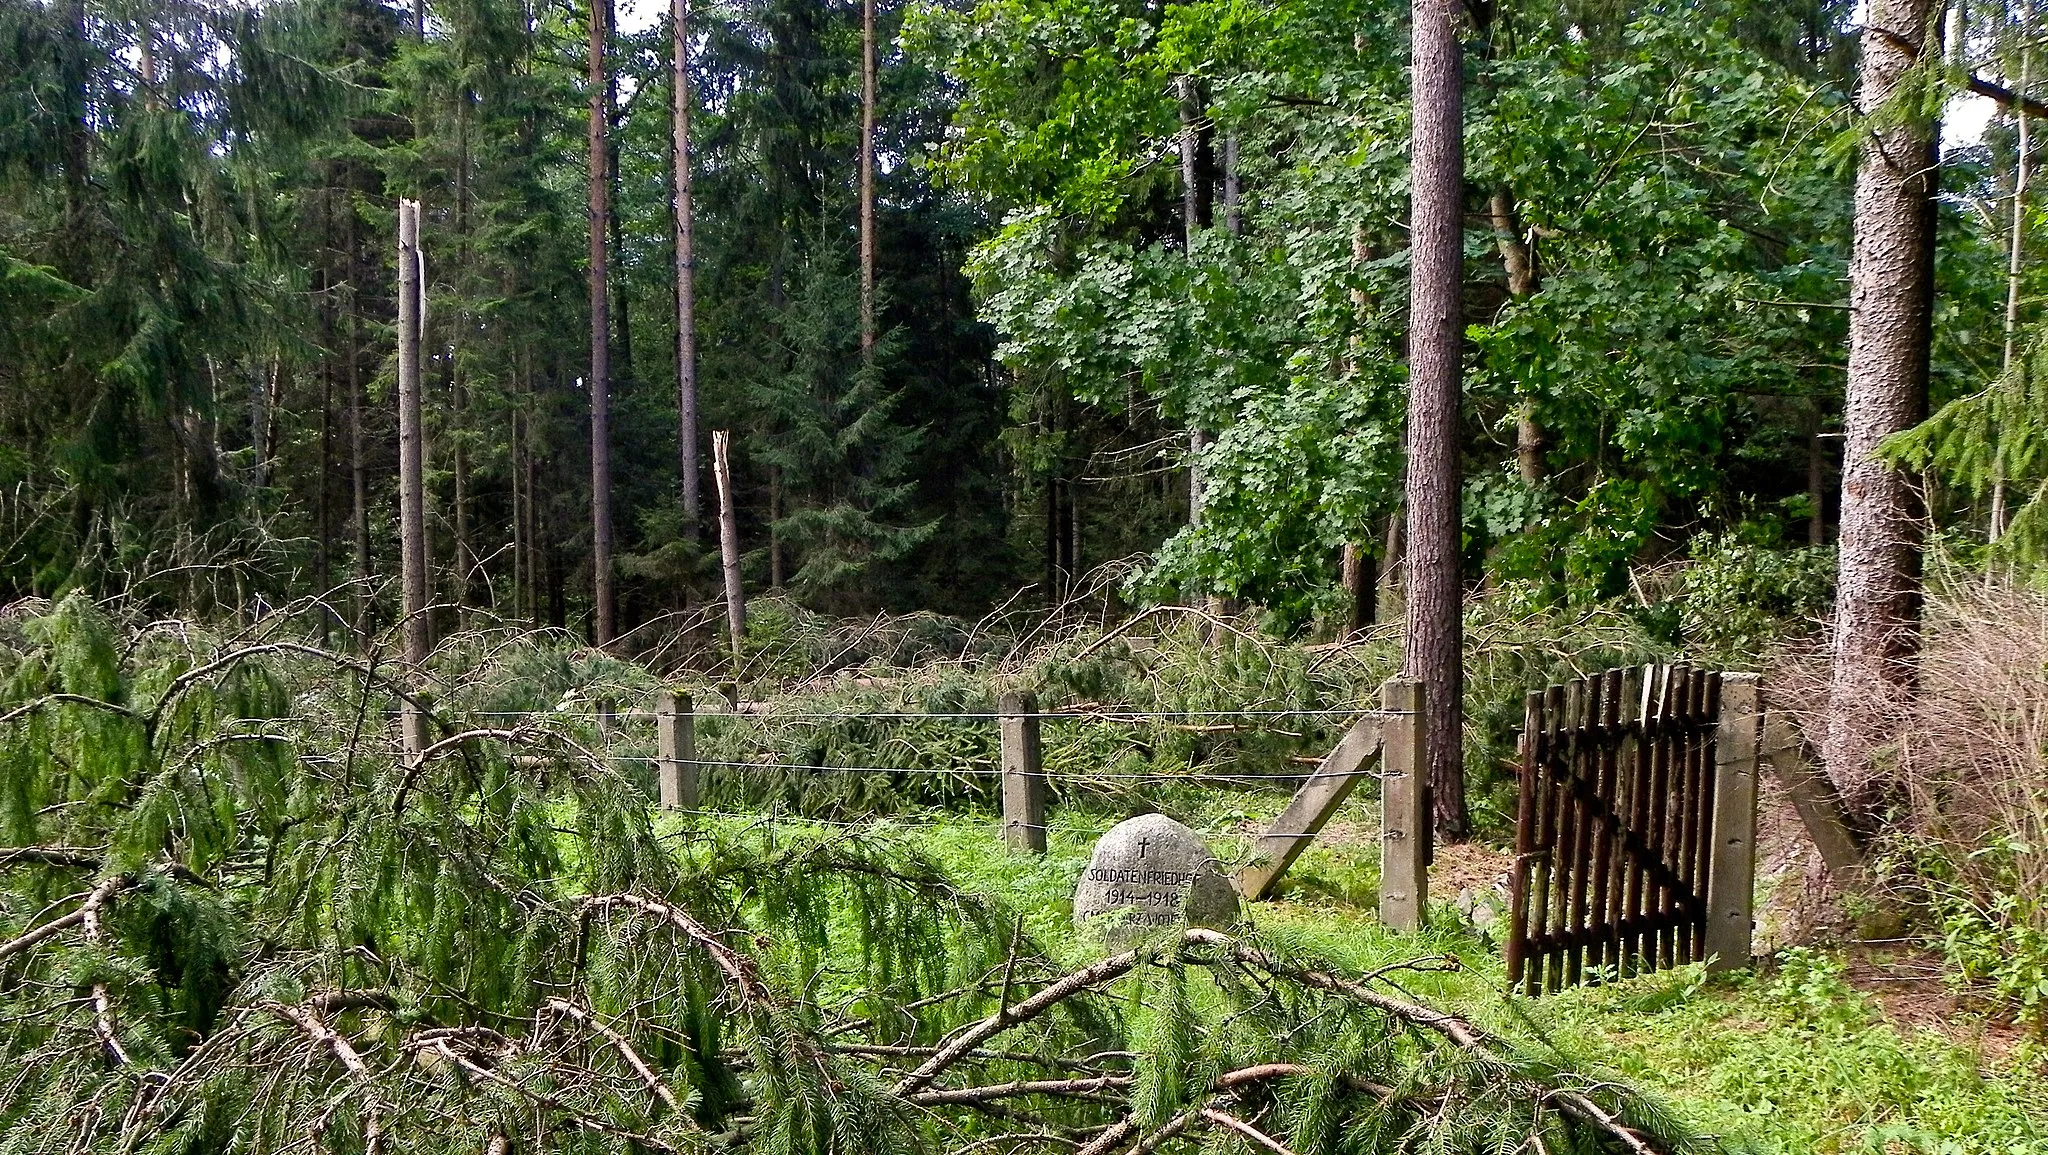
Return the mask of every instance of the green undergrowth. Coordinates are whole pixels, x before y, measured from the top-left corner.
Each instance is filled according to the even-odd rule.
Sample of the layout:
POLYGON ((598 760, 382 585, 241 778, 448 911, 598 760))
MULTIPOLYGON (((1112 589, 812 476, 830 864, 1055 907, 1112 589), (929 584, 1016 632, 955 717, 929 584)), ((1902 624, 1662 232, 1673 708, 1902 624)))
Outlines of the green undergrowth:
MULTIPOLYGON (((721 686, 702 675, 677 675, 698 706, 696 734, 706 806, 746 812, 771 807, 834 821, 927 808, 988 813, 995 806, 999 749, 994 716, 1003 693, 1029 692, 1042 712, 1044 762, 1055 804, 1112 813, 1152 807, 1193 809, 1245 782, 1300 774, 1336 744, 1359 712, 1378 708, 1381 684, 1401 666, 1399 624, 1375 626, 1343 643, 1307 644, 1266 634, 1249 618, 1216 623, 1163 610, 1111 628, 1085 624, 1059 631, 1023 626, 960 632, 951 653, 928 644, 942 623, 925 616, 869 623, 851 637, 781 602, 748 644, 754 657, 737 692, 754 706, 746 715, 726 710, 721 686), (858 773, 818 772, 811 767, 854 768, 858 773)), ((1482 829, 1502 829, 1510 820, 1511 761, 1526 688, 1614 665, 1679 657, 1616 607, 1539 610, 1514 597, 1477 598, 1467 613, 1467 765, 1475 820, 1482 829)), ((499 701, 495 709, 550 709, 561 699, 613 694, 624 706, 649 706, 654 684, 576 652, 520 655, 510 683, 521 687, 519 702, 499 701)))
MULTIPOLYGON (((1416 998, 1459 1011, 1502 1033, 1653 1092, 1689 1127, 1725 1138, 1728 1148, 1772 1155, 1817 1152, 1844 1155, 2029 1155, 2048 1152, 2048 1055, 2025 1043, 2003 1055, 1983 1056, 1933 1031, 1889 1023, 1875 1004, 1846 981, 1840 961, 1828 953, 1788 950, 1755 972, 1708 978, 1698 966, 1532 1000, 1507 995, 1498 947, 1462 923, 1448 904, 1436 907, 1435 929, 1413 937, 1389 932, 1372 915, 1377 880, 1370 849, 1362 847, 1317 848, 1304 856, 1287 898, 1251 909, 1256 936, 1293 957, 1321 959, 1352 974, 1424 962, 1423 967, 1390 971, 1416 998)), ((1064 964, 1078 965, 1101 952, 1072 928, 1070 897, 1103 821, 1096 815, 1055 815, 1045 857, 1012 854, 1000 846, 993 821, 912 814, 885 824, 969 891, 987 896, 1023 920, 1025 932, 1064 964)), ((1244 824, 1233 809, 1188 815, 1226 858, 1242 853, 1244 824)))

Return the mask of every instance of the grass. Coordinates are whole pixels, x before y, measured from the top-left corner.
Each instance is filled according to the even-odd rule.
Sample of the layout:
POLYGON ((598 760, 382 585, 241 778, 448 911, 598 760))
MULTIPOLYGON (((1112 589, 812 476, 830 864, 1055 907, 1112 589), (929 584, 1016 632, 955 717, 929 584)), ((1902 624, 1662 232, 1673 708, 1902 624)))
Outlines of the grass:
MULTIPOLYGON (((1416 937, 1389 933, 1372 917, 1377 888, 1376 845, 1355 840, 1305 853, 1288 896, 1250 910, 1257 934, 1278 946, 1359 972, 1429 956, 1451 956, 1457 969, 1414 971, 1400 981, 1418 997, 1460 1011, 1509 1035, 1540 1043, 1657 1094, 1682 1121, 1727 1140, 1729 1148, 1775 1155, 1807 1152, 1879 1155, 2048 1155, 2048 1054, 2027 1044, 1993 1063, 1931 1031, 1895 1025, 1846 981, 1840 960, 1827 953, 1793 950, 1766 964, 1764 973, 1708 977, 1697 966, 1531 1001, 1507 995, 1499 951, 1440 904, 1434 929, 1416 937)), ((885 823, 970 890, 997 899, 1022 916, 1027 931, 1064 963, 1085 963, 1097 950, 1071 927, 1069 900, 1096 836, 1120 815, 1067 811, 1054 814, 1045 857, 1011 854, 1000 845, 993 818, 925 813, 885 823)), ((1241 852, 1261 810, 1281 800, 1232 794, 1186 816, 1226 859, 1241 852)), ((1356 820, 1369 816, 1371 802, 1354 799, 1345 810, 1356 820)))

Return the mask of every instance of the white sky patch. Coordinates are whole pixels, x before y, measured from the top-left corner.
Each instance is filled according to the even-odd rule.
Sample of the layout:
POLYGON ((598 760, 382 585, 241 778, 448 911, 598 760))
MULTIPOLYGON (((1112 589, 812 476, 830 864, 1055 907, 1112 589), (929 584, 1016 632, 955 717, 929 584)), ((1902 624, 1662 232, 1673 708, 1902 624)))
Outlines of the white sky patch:
POLYGON ((657 0, 619 0, 616 10, 617 32, 623 35, 632 35, 649 29, 660 23, 668 12, 668 5, 657 0))
POLYGON ((1945 153, 1954 149, 1979 144, 1989 123, 1998 110, 1997 104, 1989 98, 1968 93, 1953 96, 1945 107, 1942 122, 1942 151, 1945 153))

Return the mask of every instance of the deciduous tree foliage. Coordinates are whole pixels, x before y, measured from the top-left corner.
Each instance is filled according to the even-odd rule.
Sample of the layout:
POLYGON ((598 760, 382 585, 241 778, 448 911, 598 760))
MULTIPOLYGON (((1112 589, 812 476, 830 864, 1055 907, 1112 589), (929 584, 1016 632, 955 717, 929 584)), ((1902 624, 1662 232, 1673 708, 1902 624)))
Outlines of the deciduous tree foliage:
MULTIPOLYGON (((833 612, 915 608, 964 613, 1109 589, 1112 600, 1244 604, 1289 636, 1343 625, 1361 600, 1340 574, 1384 574, 1387 616, 1416 586, 1402 555, 1412 346, 1409 7, 1394 1, 985 0, 924 4, 742 0, 600 37, 606 83, 592 83, 589 8, 468 0, 425 10, 368 0, 137 6, 97 0, 4 0, 0 36, 0 600, 89 589, 196 618, 254 617, 299 598, 336 648, 361 649, 398 616, 397 202, 422 201, 421 467, 436 631, 490 618, 607 633, 606 584, 626 652, 683 630, 678 660, 725 663, 699 604, 721 598, 721 572, 690 501, 692 425, 729 430, 744 578, 833 612)), ((1459 468, 1452 539, 1463 584, 1539 604, 1623 604, 1676 645, 1709 644, 1659 575, 1724 542, 1775 553, 1756 572, 1809 574, 1843 525, 1845 573, 1906 565, 1892 500, 1866 525, 1871 485, 1899 498, 1896 462, 1942 478, 1928 513, 1936 544, 1985 539, 2001 492, 2014 520, 1999 565, 2033 565, 2040 504, 2031 344, 2040 324, 2039 197, 2024 197, 2015 109, 2040 109, 2037 22, 2019 1, 1970 0, 1961 38, 1900 74, 1904 100, 1855 100, 1860 62, 1850 4, 1696 0, 1678 5, 1473 6, 1461 43, 1466 94, 1454 430, 1440 444, 1459 468), (1917 265, 1932 287, 1898 318, 1866 317, 1856 349, 1922 342, 1930 427, 1874 376, 1848 388, 1858 142, 1924 130, 1948 96, 1968 88, 2001 102, 1986 138, 1915 171, 1935 205, 1917 265), (1892 416, 1846 432, 1847 402, 1892 416)), ((1855 639, 1876 586, 1857 578, 1842 617, 1855 639)))

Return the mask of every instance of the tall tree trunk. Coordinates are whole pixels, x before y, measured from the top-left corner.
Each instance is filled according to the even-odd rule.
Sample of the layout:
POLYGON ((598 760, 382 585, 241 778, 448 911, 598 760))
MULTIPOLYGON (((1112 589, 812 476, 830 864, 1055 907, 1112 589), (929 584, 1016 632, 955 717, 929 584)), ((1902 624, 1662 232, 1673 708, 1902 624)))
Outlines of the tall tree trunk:
POLYGON ((1463 179, 1461 53, 1456 26, 1459 10, 1456 0, 1413 0, 1411 280, 1407 505, 1408 526, 1405 673, 1426 683, 1428 770, 1436 833, 1453 842, 1469 837, 1469 817, 1464 795, 1462 747, 1462 632, 1460 403, 1462 391, 1461 320, 1463 179))
POLYGON ((875 159, 877 60, 875 19, 877 0, 863 0, 862 80, 859 194, 860 338, 864 361, 871 362, 877 331, 875 292, 875 159))
POLYGON ((676 385, 678 420, 677 455, 686 541, 698 541, 701 504, 697 438, 698 406, 696 363, 695 268, 690 113, 692 90, 689 79, 689 0, 672 0, 672 121, 673 217, 676 289, 676 385))
POLYGON ((1225 230, 1232 236, 1241 236, 1243 231, 1242 200, 1242 183, 1239 168, 1239 139, 1234 132, 1225 136, 1223 150, 1223 201, 1225 208, 1225 230))
POLYGON ((398 217, 398 372, 399 478, 403 636, 406 663, 416 671, 425 666, 431 646, 431 621, 428 613, 421 388, 422 268, 419 246, 419 202, 401 198, 398 217))
POLYGON ((1825 544, 1825 441, 1822 428, 1823 420, 1817 402, 1810 416, 1807 439, 1808 489, 1808 500, 1811 507, 1808 529, 1809 546, 1817 547, 1825 544))
MULTIPOLYGON (((1533 295, 1540 285, 1535 257, 1523 233, 1515 208, 1512 191, 1502 184, 1496 187, 1489 200, 1489 212, 1498 250, 1506 273, 1509 295, 1518 300, 1533 295)), ((1526 395, 1518 398, 1516 406, 1516 458, 1519 475, 1525 483, 1534 486, 1543 482, 1546 473, 1543 455, 1545 435, 1536 415, 1534 398, 1526 395)))
MULTIPOLYGON (((472 604, 472 579, 476 565, 472 539, 470 466, 465 428, 468 392, 462 368, 457 364, 452 372, 450 397, 453 450, 454 564, 455 578, 453 591, 459 628, 469 628, 469 608, 472 604)), ((451 351, 450 360, 455 362, 455 356, 451 351)))
POLYGON ((591 482, 594 596, 592 632, 595 644, 607 647, 614 637, 615 599, 613 582, 611 484, 609 423, 610 387, 610 312, 608 286, 608 235, 611 215, 609 191, 609 83, 606 75, 610 0, 590 0, 588 52, 589 261, 591 482))
POLYGON ((1045 479, 1043 536, 1045 593, 1048 605, 1059 601, 1060 585, 1061 524, 1058 479, 1049 473, 1045 479))
POLYGON ((1931 335, 1937 126, 1914 109, 1915 95, 1891 106, 1902 78, 1926 52, 1939 50, 1926 42, 1937 10, 1932 0, 1872 0, 1861 41, 1862 55, 1858 107, 1867 119, 1859 149, 1850 280, 1851 311, 1833 662, 1823 760, 1851 807, 1867 818, 1878 815, 1893 786, 1872 773, 1873 754, 1893 737, 1899 713, 1915 682, 1921 595, 1921 511, 1912 480, 1875 456, 1880 441, 1923 420, 1926 412, 1931 335))
MULTIPOLYGON (((351 201, 346 201, 344 236, 348 287, 346 296, 348 336, 344 362, 350 413, 352 520, 355 551, 355 626, 360 644, 366 644, 374 622, 374 599, 368 583, 373 571, 369 526, 369 490, 365 427, 365 401, 361 378, 361 269, 356 211, 351 201)), ((353 166, 348 167, 349 187, 353 189, 353 166)))
POLYGON ((64 28, 60 61, 63 107, 61 138, 64 191, 63 228, 64 245, 59 246, 57 265, 66 280, 75 285, 90 285, 90 248, 85 238, 86 196, 91 177, 88 128, 90 67, 86 60, 89 49, 84 0, 64 0, 62 8, 64 28))
POLYGON ((720 545, 730 647, 736 673, 742 657, 745 625, 745 603, 741 577, 741 563, 738 530, 729 456, 729 432, 721 430, 713 432, 714 475, 719 503, 720 545))
POLYGON ((1377 616, 1378 565, 1370 547, 1358 544, 1347 544, 1343 547, 1340 565, 1341 583, 1346 593, 1347 615, 1345 635, 1352 635, 1375 623, 1377 616))
POLYGON ((269 480, 269 461, 265 433, 268 423, 269 405, 275 379, 279 371, 279 356, 274 354, 249 377, 249 442, 252 457, 251 484, 256 491, 265 488, 269 480))
POLYGON ((512 563, 511 617, 516 620, 525 618, 528 592, 532 581, 526 567, 524 460, 525 454, 518 397, 515 393, 515 402, 510 415, 509 441, 511 514, 509 522, 512 563))
MULTIPOLYGON (((456 575, 454 594, 459 628, 466 630, 470 627, 470 609, 476 602, 475 579, 479 567, 475 546, 471 504, 473 499, 468 429, 469 382, 463 355, 463 339, 474 328, 465 304, 458 316, 449 345, 451 396, 455 538, 454 564, 456 575)), ((466 85, 457 88, 455 188, 455 232, 459 274, 467 274, 472 267, 470 202, 472 158, 470 121, 473 93, 466 85)))
MULTIPOLYGON (((2022 296, 2025 217, 2030 180, 2031 150, 2030 119, 2023 102, 2015 102, 2013 112, 2017 127, 2017 147, 2013 179, 2013 199, 2008 258, 2007 300, 2003 331, 2002 375, 2010 375, 2016 353, 2016 341, 2022 296)), ((1994 444, 1993 479, 1988 540, 1995 543, 2003 536, 2007 525, 2005 455, 2002 448, 1994 444)), ((2022 46, 2017 91, 2023 98, 2031 89, 2032 45, 2022 46)), ((2031 2, 2022 8, 2022 27, 2029 25, 2032 6, 2031 2)))
MULTIPOLYGON (((1202 107, 1198 83, 1193 76, 1183 74, 1175 78, 1181 128, 1179 145, 1184 241, 1191 261, 1198 238, 1207 218, 1206 189, 1201 163, 1202 107)), ((1188 494, 1190 527, 1201 526, 1204 484, 1200 456, 1209 441, 1197 416, 1191 413, 1188 440, 1188 494)))
POLYGON ((780 524, 783 517, 783 496, 782 473, 779 466, 770 465, 768 470, 769 476, 769 505, 768 518, 770 574, 769 583, 771 589, 780 593, 785 583, 785 563, 780 524))
POLYGON ((330 614, 324 603, 333 587, 330 542, 332 536, 331 475, 333 456, 333 352, 336 328, 334 316, 332 259, 331 182, 320 194, 320 260, 315 269, 315 293, 321 350, 318 366, 321 399, 317 479, 315 491, 316 538, 314 544, 315 585, 322 600, 318 608, 321 646, 330 644, 330 614))
POLYGON ((1405 619, 1406 607, 1403 575, 1406 561, 1405 508, 1401 499, 1397 499, 1396 505, 1387 518, 1382 563, 1379 568, 1379 587, 1376 599, 1379 616, 1388 620, 1398 611, 1405 619))

